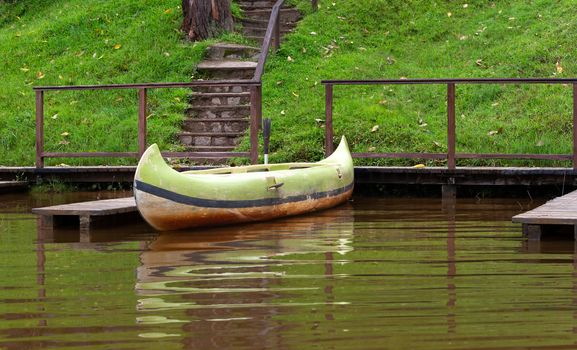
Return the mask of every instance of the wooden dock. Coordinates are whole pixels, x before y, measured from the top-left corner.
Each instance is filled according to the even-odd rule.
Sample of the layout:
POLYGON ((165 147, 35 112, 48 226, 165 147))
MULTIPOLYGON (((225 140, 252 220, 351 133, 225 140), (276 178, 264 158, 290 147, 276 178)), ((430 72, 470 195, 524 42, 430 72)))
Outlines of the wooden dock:
POLYGON ((134 197, 127 197, 125 198, 91 201, 52 206, 32 209, 32 213, 39 215, 42 222, 42 226, 46 228, 53 228, 61 226, 78 225, 81 231, 87 231, 96 226, 119 223, 119 219, 139 217, 134 197))
POLYGON ((577 240, 577 190, 566 195, 554 199, 530 211, 514 216, 511 221, 523 224, 523 234, 531 240, 539 240, 544 231, 548 229, 553 229, 568 228, 572 229, 574 239, 577 240))
POLYGON ((14 192, 23 191, 28 189, 29 183, 26 181, 0 181, 0 193, 9 193, 14 192))

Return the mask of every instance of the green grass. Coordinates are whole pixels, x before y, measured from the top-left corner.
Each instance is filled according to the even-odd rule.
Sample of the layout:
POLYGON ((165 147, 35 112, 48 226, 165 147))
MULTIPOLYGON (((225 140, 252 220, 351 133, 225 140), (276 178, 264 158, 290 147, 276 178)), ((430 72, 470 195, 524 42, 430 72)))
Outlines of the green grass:
MULTIPOLYGON (((451 1, 347 0, 321 1, 319 11, 313 13, 307 0, 292 0, 307 14, 294 33, 288 36, 277 55, 270 55, 263 79, 264 117, 272 117, 271 161, 313 161, 323 158, 324 129, 317 119, 324 119, 324 89, 320 81, 324 79, 374 79, 496 77, 574 77, 577 69, 577 15, 571 3, 540 0, 496 2, 478 1, 458 2, 451 1)), ((0 165, 31 165, 34 161, 34 101, 33 86, 174 81, 187 81, 194 73, 194 66, 201 58, 208 42, 193 44, 184 42, 180 31, 180 1, 163 2, 123 0, 122 4, 73 0, 41 1, 28 0, 10 4, 0 2, 0 50, 2 54, 0 99, 0 165)), ((457 153, 571 153, 571 131, 572 91, 570 86, 461 85, 457 87, 457 153)), ((336 86, 334 109, 335 140, 346 134, 354 152, 446 152, 446 86, 336 86)), ((125 90, 108 92, 47 92, 46 97, 46 150, 51 151, 136 151, 136 91, 125 90)), ((158 142, 163 149, 179 149, 175 138, 186 102, 186 90, 152 90, 149 99, 149 142, 158 142)), ((53 159, 48 164, 134 164, 134 159, 53 159)), ((565 162, 466 160, 458 163, 472 165, 570 165, 565 162)), ((423 160, 356 160, 356 164, 411 165, 423 160)), ((243 41, 238 36, 228 34, 225 39, 243 41)), ((427 165, 444 165, 443 161, 428 161, 427 165)))
MULTIPOLYGON (((30 165, 34 163, 35 128, 33 86, 62 85, 111 84, 144 82, 189 81, 195 64, 201 59, 207 43, 194 44, 185 42, 179 30, 181 19, 180 1, 175 0, 160 2, 155 1, 91 2, 72 0, 61 0, 48 2, 28 0, 10 4, 0 2, 0 52, 4 53, 0 72, 2 79, 0 100, 0 165, 30 165)), ((134 89, 108 91, 45 92, 46 137, 45 146, 47 151, 137 151, 137 93, 134 89)), ((149 142, 157 142, 165 149, 175 148, 176 141, 174 137, 186 105, 186 90, 158 90, 149 92, 149 142)), ((106 158, 102 159, 65 159, 67 164, 118 164, 135 163, 129 159, 106 158)), ((47 164, 60 164, 63 159, 52 159, 47 164)))
MULTIPOLYGON (((467 2, 429 1, 368 0, 323 2, 320 11, 308 15, 283 45, 278 55, 270 60, 264 78, 264 116, 273 118, 272 161, 312 160, 321 158, 324 128, 314 119, 324 119, 324 88, 319 82, 324 79, 374 79, 496 77, 573 77, 576 71, 575 27, 577 16, 568 3, 547 1, 467 2)), ((457 153, 571 153, 571 86, 536 86, 462 85, 457 87, 457 153)), ((354 151, 395 152, 446 152, 446 86, 339 86, 335 87, 334 119, 336 143, 341 135, 346 135, 354 151)), ((471 165, 538 164, 554 164, 549 162, 471 160, 458 163, 471 165)), ((423 161, 358 160, 356 164, 412 164, 423 161)), ((308 1, 300 1, 299 6, 306 10, 308 1)), ((431 165, 445 162, 429 161, 431 165)))

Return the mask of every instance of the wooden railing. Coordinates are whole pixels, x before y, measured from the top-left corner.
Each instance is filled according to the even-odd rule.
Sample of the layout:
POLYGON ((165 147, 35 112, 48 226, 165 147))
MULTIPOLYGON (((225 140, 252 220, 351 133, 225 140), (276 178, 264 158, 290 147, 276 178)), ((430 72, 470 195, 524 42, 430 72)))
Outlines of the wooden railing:
POLYGON ((334 149, 333 139, 334 135, 333 124, 333 91, 335 86, 368 85, 446 85, 447 89, 447 153, 352 153, 354 158, 381 158, 414 159, 446 159, 448 169, 456 169, 456 159, 535 159, 572 161, 573 169, 577 171, 577 78, 546 79, 536 78, 528 78, 492 79, 487 79, 416 79, 394 80, 325 80, 321 82, 325 87, 325 149, 326 155, 330 155, 334 149), (563 84, 572 85, 573 91, 573 110, 572 114, 573 128, 573 137, 572 154, 516 154, 456 153, 455 102, 456 98, 455 87, 462 84, 563 84))
MULTIPOLYGON (((274 43, 273 50, 278 50, 280 43, 280 12, 285 0, 278 0, 272 8, 259 59, 252 80, 231 80, 203 81, 176 83, 156 83, 134 84, 67 86, 41 86, 33 88, 36 94, 36 168, 43 168, 45 158, 79 157, 128 157, 139 158, 146 148, 147 142, 146 122, 147 100, 147 90, 158 88, 186 88, 202 86, 246 86, 250 88, 250 152, 161 152, 166 157, 185 157, 194 158, 217 157, 223 158, 238 157, 248 157, 254 165, 258 160, 258 132, 262 123, 262 76, 271 45, 274 43), (138 152, 45 152, 44 147, 44 94, 49 91, 92 90, 110 90, 113 89, 138 89, 138 152)), ((318 0, 310 0, 314 11, 318 8, 318 0)))
MULTIPOLYGON (((224 81, 201 81, 181 83, 157 83, 135 84, 100 85, 68 86, 52 86, 34 87, 36 98, 36 168, 43 168, 45 158, 79 157, 125 157, 140 158, 147 146, 147 94, 149 89, 168 88, 187 88, 205 86, 245 86, 251 88, 251 102, 254 98, 254 90, 260 90, 261 83, 249 80, 228 80, 224 81), (44 98, 46 92, 55 91, 96 90, 113 90, 116 89, 133 89, 138 91, 138 152, 45 152, 44 147, 44 98)), ((192 158, 215 157, 249 157, 253 164, 257 162, 258 156, 258 132, 259 126, 258 121, 262 119, 259 108, 251 107, 250 126, 250 152, 162 152, 163 156, 170 157, 188 157, 192 158)))

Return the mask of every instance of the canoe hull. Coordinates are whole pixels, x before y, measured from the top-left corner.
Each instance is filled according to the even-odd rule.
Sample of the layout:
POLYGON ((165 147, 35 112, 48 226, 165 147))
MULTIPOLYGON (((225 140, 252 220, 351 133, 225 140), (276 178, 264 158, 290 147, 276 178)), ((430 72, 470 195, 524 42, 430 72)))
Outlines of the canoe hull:
POLYGON ((239 223, 269 220, 282 217, 297 215, 333 207, 344 202, 351 197, 354 188, 350 187, 343 192, 332 196, 267 206, 260 206, 240 208, 209 208, 179 203, 141 191, 134 191, 140 212, 152 226, 161 231, 175 230, 198 227, 227 225, 239 223))
POLYGON ((163 159, 156 145, 152 145, 142 156, 135 175, 134 186, 134 194, 138 209, 145 220, 156 229, 163 231, 206 226, 215 226, 266 220, 311 212, 332 207, 344 202, 352 195, 354 180, 354 172, 352 160, 344 137, 337 149, 330 157, 316 163, 289 163, 203 170, 180 173, 169 167, 163 159))

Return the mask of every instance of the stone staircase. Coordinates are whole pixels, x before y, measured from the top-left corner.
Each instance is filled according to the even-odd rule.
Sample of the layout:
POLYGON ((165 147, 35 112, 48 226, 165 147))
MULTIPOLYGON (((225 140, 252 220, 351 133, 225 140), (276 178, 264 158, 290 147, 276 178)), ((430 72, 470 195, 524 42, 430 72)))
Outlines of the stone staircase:
MULTIPOLYGON (((250 93, 248 87, 238 86, 228 86, 226 87, 200 87, 194 88, 190 97, 190 107, 186 110, 181 132, 177 135, 181 142, 189 152, 226 152, 234 150, 248 130, 250 122, 250 93)), ((223 43, 219 43, 210 47, 207 51, 207 58, 197 66, 198 73, 206 80, 229 80, 252 79, 260 53, 260 47, 223 43)), ((276 1, 268 0, 243 0, 239 2, 244 14, 242 22, 244 35, 261 45, 265 34, 272 7, 276 1)), ((295 8, 281 9, 281 37, 293 29, 301 15, 295 8)), ((202 159, 195 159, 196 163, 207 164, 223 164, 226 160, 216 156, 202 159)))

